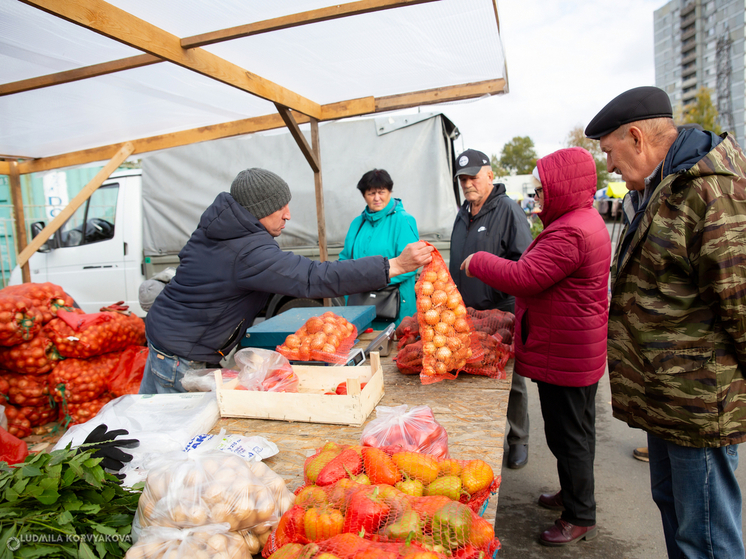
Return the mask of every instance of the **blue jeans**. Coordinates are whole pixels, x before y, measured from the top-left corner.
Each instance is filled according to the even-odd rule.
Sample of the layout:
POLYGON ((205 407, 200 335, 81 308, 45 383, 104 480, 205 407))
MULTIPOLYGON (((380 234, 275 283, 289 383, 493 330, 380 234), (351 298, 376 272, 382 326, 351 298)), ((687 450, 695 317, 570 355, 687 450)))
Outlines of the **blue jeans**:
POLYGON ((213 367, 203 362, 190 361, 155 348, 152 344, 148 343, 149 351, 143 374, 143 379, 140 386, 139 394, 157 394, 186 392, 180 381, 188 370, 209 368, 213 367))
POLYGON ((684 447, 648 434, 649 459, 652 496, 661 513, 665 538, 669 559, 727 559, 744 557, 744 547, 742 535, 742 502, 740 489, 734 474, 738 464, 737 445, 714 448, 698 448, 684 447))

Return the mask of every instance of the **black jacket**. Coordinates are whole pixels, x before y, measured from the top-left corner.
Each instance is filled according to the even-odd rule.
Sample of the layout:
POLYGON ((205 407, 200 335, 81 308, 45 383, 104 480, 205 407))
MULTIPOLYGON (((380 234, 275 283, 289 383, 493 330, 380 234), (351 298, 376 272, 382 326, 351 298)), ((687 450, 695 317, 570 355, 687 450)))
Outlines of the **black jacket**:
POLYGON ((355 260, 319 262, 281 250, 275 240, 258 220, 224 191, 204 212, 197 228, 179 255, 180 263, 175 276, 156 299, 147 316, 146 331, 149 342, 163 351, 191 360, 216 364, 239 342, 272 293, 311 298, 333 297, 382 288, 388 284, 388 261, 379 255, 355 260))
POLYGON ((465 201, 460 209, 455 221, 451 237, 449 270, 461 294, 465 304, 478 310, 496 309, 513 312, 515 304, 514 297, 496 290, 476 278, 468 278, 460 268, 461 264, 469 255, 479 251, 485 251, 516 262, 532 242, 532 237, 527 218, 520 206, 505 194, 506 189, 504 184, 498 183, 479 212, 470 223, 469 201, 465 201))

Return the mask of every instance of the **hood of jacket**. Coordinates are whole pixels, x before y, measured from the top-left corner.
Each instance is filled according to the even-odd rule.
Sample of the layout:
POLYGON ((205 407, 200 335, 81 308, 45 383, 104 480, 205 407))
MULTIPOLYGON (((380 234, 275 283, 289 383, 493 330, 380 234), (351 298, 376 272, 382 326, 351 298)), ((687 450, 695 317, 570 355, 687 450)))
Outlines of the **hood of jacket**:
POLYGON ((248 234, 266 230, 256 217, 242 206, 227 192, 222 192, 216 198, 212 205, 207 208, 200 218, 199 226, 204 230, 207 237, 216 240, 229 240, 244 237, 248 234))
POLYGON ((592 207, 594 195, 596 191, 597 179, 595 162, 591 154, 580 146, 560 150, 538 160, 537 164, 543 190, 542 211, 538 214, 545 227, 567 212, 581 208, 592 207))

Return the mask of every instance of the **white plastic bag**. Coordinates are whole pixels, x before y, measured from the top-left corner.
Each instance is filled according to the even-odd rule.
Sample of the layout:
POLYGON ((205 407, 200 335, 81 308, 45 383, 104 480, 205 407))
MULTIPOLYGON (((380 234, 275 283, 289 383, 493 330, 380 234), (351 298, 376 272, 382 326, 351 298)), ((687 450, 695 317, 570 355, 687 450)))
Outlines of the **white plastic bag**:
POLYGON ((185 373, 181 381, 184 389, 189 392, 208 392, 216 390, 215 372, 221 370, 223 382, 227 382, 232 379, 237 377, 239 373, 233 370, 232 369, 202 369, 190 370, 185 373))
POLYGON ((185 529, 181 529, 155 526, 144 529, 137 541, 127 552, 126 559, 207 559, 213 558, 230 559, 242 559, 249 557, 251 553, 243 536, 230 531, 230 526, 226 523, 221 523, 185 529))
POLYGON ((292 392, 297 392, 298 378, 294 372, 287 358, 278 352, 256 348, 246 348, 236 352, 234 359, 239 370, 238 381, 239 385, 248 390, 259 391, 292 392))
POLYGON ((206 434, 200 434, 190 440, 184 450, 189 453, 201 453, 219 450, 233 453, 249 461, 259 461, 275 455, 279 452, 278 447, 273 443, 260 436, 245 436, 226 433, 225 429, 221 429, 220 433, 216 435, 206 434))
POLYGON ((7 418, 4 411, 5 407, 1 404, 0 405, 0 427, 1 427, 7 431, 8 429, 8 423, 7 418))

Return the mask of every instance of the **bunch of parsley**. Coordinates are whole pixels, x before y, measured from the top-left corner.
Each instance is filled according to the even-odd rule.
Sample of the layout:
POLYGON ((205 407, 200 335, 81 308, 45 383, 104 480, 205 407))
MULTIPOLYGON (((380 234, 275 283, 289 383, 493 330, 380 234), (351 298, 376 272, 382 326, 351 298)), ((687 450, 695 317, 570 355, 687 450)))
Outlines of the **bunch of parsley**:
POLYGON ((98 558, 122 558, 131 544, 130 537, 131 525, 142 489, 142 483, 129 490, 121 486, 119 480, 99 466, 100 458, 91 458, 92 450, 80 452, 76 449, 63 449, 47 453, 31 455, 22 463, 10 467, 4 462, 0 462, 0 559, 48 557, 93 559, 98 558))

